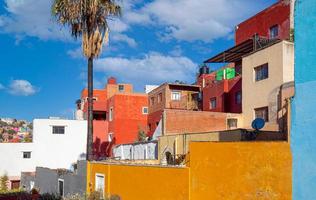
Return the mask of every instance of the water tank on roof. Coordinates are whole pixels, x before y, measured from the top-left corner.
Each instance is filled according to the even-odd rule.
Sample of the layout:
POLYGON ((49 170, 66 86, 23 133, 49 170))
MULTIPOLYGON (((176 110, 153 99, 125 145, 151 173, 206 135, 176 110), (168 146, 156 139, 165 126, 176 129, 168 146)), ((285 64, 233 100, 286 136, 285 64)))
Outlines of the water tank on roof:
POLYGON ((204 64, 201 66, 200 67, 199 71, 200 75, 205 74, 209 74, 209 67, 205 64, 204 64))
POLYGON ((117 82, 115 77, 109 77, 107 81, 108 84, 116 84, 117 82))

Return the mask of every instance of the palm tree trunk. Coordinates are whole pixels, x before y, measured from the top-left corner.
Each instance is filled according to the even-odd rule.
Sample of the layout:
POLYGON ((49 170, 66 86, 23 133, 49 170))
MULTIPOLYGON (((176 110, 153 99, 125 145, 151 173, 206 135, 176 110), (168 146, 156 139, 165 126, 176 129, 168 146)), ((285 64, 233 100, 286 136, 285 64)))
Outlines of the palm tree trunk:
POLYGON ((93 59, 91 56, 88 60, 88 121, 87 140, 87 156, 86 158, 88 161, 93 160, 93 59))

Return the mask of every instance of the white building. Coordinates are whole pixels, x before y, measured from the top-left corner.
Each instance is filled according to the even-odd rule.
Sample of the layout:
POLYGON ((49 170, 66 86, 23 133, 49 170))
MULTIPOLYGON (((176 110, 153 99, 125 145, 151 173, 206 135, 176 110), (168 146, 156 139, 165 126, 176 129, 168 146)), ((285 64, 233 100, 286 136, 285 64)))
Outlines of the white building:
POLYGON ((87 128, 87 122, 83 120, 46 119, 34 119, 33 124, 33 143, 0 143, 0 176, 6 173, 11 180, 18 180, 22 171, 35 171, 36 166, 52 168, 65 168, 69 169, 74 162, 85 157, 86 150, 87 128))

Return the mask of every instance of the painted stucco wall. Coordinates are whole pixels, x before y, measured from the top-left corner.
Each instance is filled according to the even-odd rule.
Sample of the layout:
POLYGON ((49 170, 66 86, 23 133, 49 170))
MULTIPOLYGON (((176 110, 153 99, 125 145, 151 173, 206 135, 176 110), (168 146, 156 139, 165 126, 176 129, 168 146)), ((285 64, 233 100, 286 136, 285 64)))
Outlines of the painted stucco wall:
POLYGON ((7 172, 9 176, 20 176, 22 171, 35 171, 36 166, 54 168, 64 168, 69 169, 72 163, 77 161, 81 154, 85 154, 86 150, 86 142, 87 122, 82 120, 63 120, 41 119, 35 119, 33 122, 33 143, 4 143, 0 144, 0 175, 7 172), (52 134, 52 125, 60 125, 65 126, 65 134, 52 134), (31 153, 31 158, 27 159, 23 159, 23 152, 30 151, 31 153))
POLYGON ((316 155, 315 151, 316 147, 315 128, 316 114, 316 92, 316 70, 315 66, 316 60, 316 53, 315 49, 316 45, 316 5, 315 0, 297 0, 295 10, 295 61, 295 96, 292 105, 292 119, 291 144, 293 155, 293 200, 314 200, 316 197, 316 155))
POLYGON ((184 200, 189 200, 189 168, 171 168, 155 166, 143 166, 121 165, 108 165, 104 163, 93 163, 88 165, 87 170, 88 174, 87 179, 87 193, 91 192, 95 187, 95 177, 96 173, 105 175, 105 193, 113 195, 114 194, 118 194, 122 199, 135 200, 148 200, 146 199, 155 200, 177 200, 175 199, 184 200))
POLYGON ((239 44, 244 41, 250 38, 255 34, 266 37, 269 37, 269 33, 270 27, 275 26, 273 25, 278 25, 279 29, 279 33, 278 38, 283 39, 288 39, 290 34, 290 4, 285 1, 278 0, 278 2, 266 9, 260 12, 254 16, 244 21, 236 26, 235 37, 236 44, 239 44))
POLYGON ((291 156, 289 143, 283 142, 245 142, 223 143, 197 142, 193 142, 190 146, 190 200, 212 199, 217 200, 237 199, 250 200, 254 199, 285 200, 291 199, 291 156))
POLYGON ((255 113, 253 109, 268 106, 269 108, 269 121, 266 125, 263 130, 271 130, 275 131, 279 129, 277 122, 278 98, 280 87, 283 84, 294 80, 294 47, 292 42, 282 41, 259 51, 244 57, 242 61, 242 72, 243 76, 242 81, 242 98, 243 122, 245 128, 250 128, 252 122, 255 118, 255 113), (255 81, 255 72, 254 68, 264 64, 268 62, 268 78, 260 81, 255 81))
POLYGON ((108 194, 116 194, 120 195, 122 199, 136 200, 159 199, 170 200, 168 199, 191 200, 211 199, 218 200, 237 199, 250 200, 254 199, 285 200, 290 200, 292 194, 291 173, 292 169, 291 164, 292 161, 289 143, 285 142, 193 142, 190 146, 190 154, 187 166, 182 168, 170 167, 135 165, 112 164, 108 163, 94 162, 88 164, 87 171, 87 193, 93 191, 95 187, 95 178, 96 174, 103 174, 105 178, 105 192, 108 194))

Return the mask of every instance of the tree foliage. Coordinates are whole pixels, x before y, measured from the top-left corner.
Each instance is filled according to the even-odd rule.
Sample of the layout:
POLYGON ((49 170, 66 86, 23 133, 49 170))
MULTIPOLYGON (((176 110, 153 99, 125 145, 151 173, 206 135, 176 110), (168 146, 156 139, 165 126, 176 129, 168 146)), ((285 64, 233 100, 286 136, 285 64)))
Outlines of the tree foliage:
POLYGON ((7 174, 4 174, 4 175, 0 177, 0 190, 1 194, 3 192, 9 191, 8 190, 7 184, 9 179, 8 178, 7 174))
POLYGON ((120 5, 116 4, 115 0, 54 0, 52 8, 52 15, 56 17, 57 21, 63 25, 70 27, 71 35, 76 38, 82 36, 82 44, 83 54, 88 58, 94 58, 99 56, 102 50, 102 46, 104 42, 107 43, 109 35, 109 29, 107 20, 114 16, 118 16, 121 14, 121 10, 120 5))

